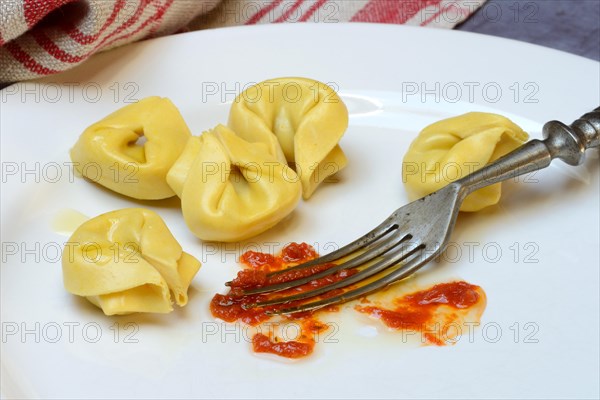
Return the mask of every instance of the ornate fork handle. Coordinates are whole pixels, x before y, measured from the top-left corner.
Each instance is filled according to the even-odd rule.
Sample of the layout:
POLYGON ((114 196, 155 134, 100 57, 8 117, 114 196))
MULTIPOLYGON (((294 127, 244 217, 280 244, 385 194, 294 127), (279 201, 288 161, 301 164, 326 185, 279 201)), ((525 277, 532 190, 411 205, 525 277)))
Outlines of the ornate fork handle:
POLYGON ((586 114, 575 121, 569 126, 558 121, 551 121, 546 123, 543 128, 544 140, 531 140, 512 152, 505 155, 494 162, 456 181, 461 188, 463 198, 477 189, 547 167, 553 159, 558 158, 570 165, 579 165, 583 163, 585 150, 600 146, 600 106, 593 111, 586 114))

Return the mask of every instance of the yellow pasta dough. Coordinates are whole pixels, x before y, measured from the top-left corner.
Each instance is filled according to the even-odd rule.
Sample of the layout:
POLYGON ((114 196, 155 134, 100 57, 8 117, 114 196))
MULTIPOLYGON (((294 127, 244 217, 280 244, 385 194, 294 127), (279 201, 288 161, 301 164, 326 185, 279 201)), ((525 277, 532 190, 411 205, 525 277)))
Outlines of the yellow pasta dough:
POLYGON ((187 291, 192 280, 200 267, 200 262, 192 256, 184 252, 159 215, 152 211, 140 208, 127 208, 103 214, 85 222, 75 231, 66 244, 62 256, 63 278, 66 290, 76 295, 84 297, 103 310, 106 315, 128 314, 136 312, 167 313, 172 311, 172 293, 176 304, 180 306, 187 304, 188 298, 187 291))
POLYGON ((179 156, 191 134, 186 124, 178 110, 169 99, 157 97, 149 97, 120 109, 87 128, 80 137, 70 153, 75 169, 84 176, 118 193, 138 199, 161 199, 171 197, 175 195, 165 180, 167 172, 179 156), (143 144, 138 141, 143 137, 147 141, 143 144))
POLYGON ((329 176, 344 168, 347 163, 346 157, 338 144, 348 125, 348 114, 346 106, 332 88, 320 82, 304 78, 280 78, 264 81, 249 88, 236 97, 231 107, 228 126, 248 142, 265 144, 268 152, 282 162, 289 162, 293 164, 302 184, 303 196, 306 200, 312 195, 317 186, 329 176))
POLYGON ((222 124, 212 130, 204 133, 199 137, 192 137, 181 156, 169 172, 167 180, 173 189, 181 199, 183 215, 188 226, 195 235, 203 240, 228 242, 242 240, 256 235, 272 227, 293 211, 300 199, 302 188, 298 177, 293 170, 273 156, 267 149, 267 145, 262 143, 248 143, 222 124))
MULTIPOLYGON (((424 128, 410 146, 403 160, 403 180, 410 199, 415 200, 433 192, 454 181, 492 162, 523 144, 528 138, 527 133, 509 119, 497 114, 478 112, 473 112, 439 121, 424 128)), ((499 183, 475 191, 466 198, 461 207, 460 211, 478 211, 499 201, 501 193, 501 185, 499 183)))

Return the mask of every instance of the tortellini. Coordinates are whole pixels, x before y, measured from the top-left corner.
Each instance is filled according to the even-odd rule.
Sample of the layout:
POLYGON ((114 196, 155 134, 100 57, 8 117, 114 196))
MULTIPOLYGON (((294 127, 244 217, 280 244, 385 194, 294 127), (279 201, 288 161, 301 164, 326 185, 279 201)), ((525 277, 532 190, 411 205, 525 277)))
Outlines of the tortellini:
MULTIPOLYGON (((473 112, 439 121, 424 128, 410 146, 403 160, 403 180, 410 199, 414 200, 436 191, 450 182, 458 179, 490 163, 520 146, 528 139, 528 134, 510 120, 500 115, 480 112, 473 112)), ((499 183, 475 191, 466 198, 461 207, 460 211, 478 211, 488 206, 498 203, 501 193, 501 185, 499 183)))
POLYGON ((106 315, 116 315, 138 312, 167 313, 173 310, 171 292, 177 305, 184 306, 188 300, 187 291, 193 278, 200 268, 200 262, 189 254, 184 252, 163 221, 154 211, 138 208, 129 208, 103 214, 85 222, 75 231, 65 246, 62 257, 63 276, 65 288, 71 293, 84 297, 103 310, 106 315))
POLYGON ((166 173, 178 158, 191 134, 179 111, 168 98, 150 97, 126 106, 109 115, 86 129, 70 152, 71 158, 77 171, 84 176, 118 193, 138 199, 163 199, 176 195, 166 182, 166 173), (145 139, 145 143, 140 142, 145 139))
POLYGON ((212 130, 205 132, 199 137, 191 137, 184 151, 167 176, 168 182, 181 199, 183 216, 190 230, 198 237, 203 240, 228 242, 242 240, 258 234, 272 227, 293 211, 300 199, 302 188, 298 177, 294 171, 271 154, 264 143, 249 143, 225 126, 219 125, 212 130))
POLYGON ((344 168, 347 163, 346 157, 338 144, 348 125, 348 114, 346 106, 332 88, 320 82, 305 78, 281 78, 264 81, 249 88, 237 96, 231 107, 228 126, 245 140, 254 143, 262 143, 267 146, 267 151, 283 163, 288 162, 293 164, 302 184, 303 197, 308 200, 319 184, 329 176, 344 168))

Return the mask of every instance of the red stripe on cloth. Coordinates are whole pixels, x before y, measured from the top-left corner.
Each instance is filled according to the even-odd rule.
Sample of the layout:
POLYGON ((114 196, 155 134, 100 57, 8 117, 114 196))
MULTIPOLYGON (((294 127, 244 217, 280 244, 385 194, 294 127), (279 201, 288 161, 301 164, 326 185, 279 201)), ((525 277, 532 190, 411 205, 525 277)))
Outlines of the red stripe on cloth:
POLYGON ((23 0, 24 19, 30 29, 33 26, 51 12, 56 9, 74 0, 23 0))
POLYGON ((168 0, 166 3, 159 7, 156 13, 152 16, 146 20, 137 28, 134 31, 121 36, 114 39, 105 44, 105 47, 119 40, 125 39, 133 36, 138 33, 143 29, 149 24, 155 21, 160 21, 166 12, 170 7, 173 4, 174 0, 168 0))
POLYGON ((13 40, 5 45, 5 47, 13 57, 25 67, 32 72, 39 75, 48 75, 60 72, 43 66, 39 64, 28 54, 13 40))
POLYGON ((119 34, 133 25, 140 20, 139 18, 148 5, 152 3, 155 0, 143 0, 138 6, 136 10, 132 16, 108 35, 99 43, 94 47, 94 51, 99 48, 105 45, 108 45, 119 39, 108 40, 119 34))
POLYGON ((272 22, 276 23, 279 23, 284 22, 288 19, 290 15, 298 9, 304 1, 305 0, 296 0, 296 2, 290 7, 278 18, 274 21, 272 22))
POLYGON ((166 3, 157 8, 157 12, 146 20, 133 32, 116 38, 105 44, 106 40, 118 32, 114 32, 87 52, 79 55, 73 55, 68 53, 62 49, 55 43, 40 29, 31 31, 32 36, 40 46, 49 54, 59 61, 69 63, 77 63, 86 59, 104 45, 108 45, 118 40, 128 37, 137 33, 148 25, 149 23, 161 20, 167 10, 172 4, 174 0, 168 0, 166 3))
POLYGON ((318 1, 314 3, 300 19, 299 21, 302 22, 306 22, 319 8, 325 4, 328 0, 318 0, 318 1))
POLYGON ((0 46, 2 46, 4 44, 4 40, 3 40, 1 32, 0 33, 0 46))
POLYGON ((283 0, 274 0, 270 5, 266 7, 261 9, 250 18, 245 24, 247 25, 252 24, 256 24, 263 17, 268 13, 278 6, 282 1, 283 0))
POLYGON ((63 62, 76 63, 81 61, 87 58, 88 54, 78 55, 79 56, 72 55, 68 53, 63 50, 57 45, 40 29, 33 29, 30 33, 39 46, 43 48, 47 53, 51 55, 56 59, 63 62))
POLYGON ((74 40, 81 44, 89 44, 97 40, 100 35, 114 22, 117 16, 126 4, 126 0, 118 0, 114 6, 110 16, 105 22, 98 32, 92 35, 88 35, 83 33, 76 27, 72 25, 68 19, 65 19, 61 26, 64 31, 74 40))
POLYGON ((440 4, 442 0, 416 0, 403 2, 395 0, 372 0, 351 18, 351 22, 371 22, 388 23, 403 24, 423 9, 429 6, 440 4))
MULTIPOLYGON (((146 38, 153 38, 156 32, 160 27, 160 25, 166 13, 170 7, 173 3, 171 2, 172 3, 167 2, 163 7, 165 8, 160 15, 154 22, 154 25, 150 30, 146 36, 146 38)), ((173 32, 176 33, 178 32, 173 32)))
MULTIPOLYGON (((63 62, 76 63, 86 59, 104 45, 104 43, 112 37, 120 33, 135 23, 143 12, 146 6, 151 3, 145 1, 140 3, 133 16, 132 16, 98 43, 89 51, 76 56, 69 54, 57 46, 44 32, 40 31, 32 30, 33 36, 36 41, 41 47, 58 60, 63 62)), ((72 39, 74 35, 82 39, 79 43, 84 44, 92 43, 103 32, 101 31, 94 35, 84 35, 77 30, 68 32, 72 39)), ((114 18, 110 21, 110 17, 115 17, 125 2, 120 2, 115 5, 108 21, 113 22, 114 18)), ((102 29, 106 30, 110 24, 105 23, 102 29)))
POLYGON ((433 16, 424 21, 420 23, 420 26, 426 26, 428 25, 435 20, 441 15, 452 7, 457 7, 462 15, 468 14, 468 10, 466 10, 462 8, 455 3, 449 3, 436 12, 433 16))

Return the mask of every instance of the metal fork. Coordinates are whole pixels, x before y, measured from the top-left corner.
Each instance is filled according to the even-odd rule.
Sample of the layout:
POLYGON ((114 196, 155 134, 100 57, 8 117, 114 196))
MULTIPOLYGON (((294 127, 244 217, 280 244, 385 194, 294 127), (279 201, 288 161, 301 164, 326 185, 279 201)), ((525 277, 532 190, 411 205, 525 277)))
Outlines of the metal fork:
POLYGON ((531 140, 505 156, 427 196, 399 208, 376 228, 353 242, 327 255, 288 269, 269 274, 268 278, 322 264, 343 261, 337 265, 318 273, 298 279, 241 291, 241 295, 267 294, 297 287, 340 271, 359 268, 358 272, 330 285, 292 295, 285 295, 246 305, 245 308, 284 305, 279 308, 269 308, 269 314, 287 314, 314 310, 327 306, 342 303, 365 296, 411 275, 441 253, 447 245, 463 200, 475 190, 547 167, 556 157, 570 165, 579 165, 583 163, 585 150, 600 146, 600 106, 593 111, 584 115, 568 126, 558 121, 550 121, 543 126, 544 140, 531 140), (343 293, 327 297, 327 292, 347 288, 343 293), (315 296, 321 296, 313 301, 305 302, 315 296), (285 303, 295 302, 286 308, 285 303))

